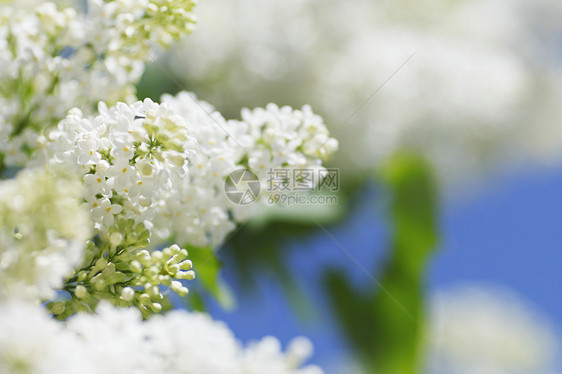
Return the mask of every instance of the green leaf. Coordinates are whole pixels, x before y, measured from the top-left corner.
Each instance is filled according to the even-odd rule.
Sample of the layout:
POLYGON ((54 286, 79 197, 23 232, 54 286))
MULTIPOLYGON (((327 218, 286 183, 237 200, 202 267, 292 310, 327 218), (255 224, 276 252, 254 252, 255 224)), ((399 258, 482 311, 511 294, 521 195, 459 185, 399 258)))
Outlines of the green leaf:
POLYGON ((285 296, 296 315, 303 323, 310 323, 314 321, 314 317, 317 313, 314 305, 302 289, 289 270, 284 266, 280 266, 277 271, 279 281, 285 296))
POLYGON ((392 193, 391 219, 393 228, 393 252, 400 258, 396 259, 408 267, 411 272, 420 272, 424 269, 427 259, 434 251, 438 243, 438 198, 437 187, 430 166, 421 159, 410 156, 400 155, 391 160, 381 174, 382 178, 392 193))
POLYGON ((425 336, 424 284, 427 266, 438 245, 438 197, 437 190, 430 166, 420 158, 404 155, 400 155, 392 159, 381 172, 381 178, 392 196, 390 208, 391 237, 390 248, 387 259, 376 277, 379 283, 362 291, 352 286, 342 273, 332 271, 327 274, 325 284, 330 296, 337 317, 347 338, 363 363, 367 372, 379 374, 414 374, 422 372, 425 336))
POLYGON ((281 287, 291 306, 302 321, 307 322, 314 318, 314 306, 292 274, 291 268, 287 264, 286 257, 290 252, 287 246, 289 238, 293 240, 297 239, 304 240, 306 236, 312 232, 316 226, 309 220, 308 225, 286 222, 278 222, 263 227, 259 225, 246 224, 233 236, 228 241, 227 247, 220 252, 226 256, 229 265, 234 271, 241 290, 247 294, 259 294, 258 284, 261 276, 266 276, 274 279, 281 287))
POLYGON ((349 284, 344 272, 336 269, 328 269, 325 275, 325 284, 331 298, 334 310, 341 326, 353 348, 361 357, 369 357, 375 340, 372 312, 372 297, 365 297, 363 290, 358 289, 349 284))
MULTIPOLYGON (((225 309, 232 309, 235 305, 235 299, 231 291, 220 277, 220 271, 222 264, 211 248, 201 248, 185 246, 188 251, 189 258, 193 263, 193 269, 196 274, 196 280, 202 287, 205 292, 213 296, 216 301, 225 309)), ((199 300, 198 307, 203 308, 203 300, 199 300)), ((202 295, 198 295, 200 299, 202 295)))
POLYGON ((377 293, 373 301, 373 312, 375 341, 371 365, 376 372, 382 374, 413 374, 421 372, 423 365, 425 330, 424 288, 427 265, 438 244, 438 197, 436 184, 430 166, 420 158, 404 155, 399 155, 392 159, 383 171, 382 177, 392 194, 391 213, 392 235, 391 252, 382 273, 380 281, 386 291, 377 293))

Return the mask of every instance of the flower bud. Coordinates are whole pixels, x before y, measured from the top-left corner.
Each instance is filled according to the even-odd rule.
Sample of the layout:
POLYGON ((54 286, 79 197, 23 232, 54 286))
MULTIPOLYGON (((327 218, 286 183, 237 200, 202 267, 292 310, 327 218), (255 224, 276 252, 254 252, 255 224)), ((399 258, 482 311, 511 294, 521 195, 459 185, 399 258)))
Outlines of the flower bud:
POLYGON ((172 281, 171 284, 171 288, 174 292, 178 293, 179 296, 182 297, 186 296, 188 292, 188 289, 181 284, 181 282, 177 281, 172 281))
POLYGON ((152 253, 151 257, 154 261, 158 261, 162 260, 163 256, 163 253, 160 251, 156 251, 152 253))
POLYGON ((113 247, 116 247, 121 244, 123 240, 123 236, 122 234, 118 232, 115 232, 111 234, 109 239, 110 243, 113 247))
POLYGON ((65 304, 62 302, 60 301, 52 303, 49 307, 50 311, 55 315, 57 315, 62 314, 65 310, 65 304))
POLYGON ((87 289, 82 285, 77 285, 75 290, 75 294, 77 298, 82 299, 86 298, 88 295, 87 289))
POLYGON ((181 271, 177 273, 176 273, 175 277, 178 279, 182 279, 191 280, 195 279, 195 272, 190 270, 191 271, 181 271))
POLYGON ((180 266, 177 264, 174 264, 167 266, 168 270, 169 273, 175 274, 180 271, 180 266))
POLYGON ((169 286, 171 283, 171 277, 168 275, 159 275, 158 279, 160 283, 161 284, 165 286, 169 286))
POLYGON ((159 313, 162 309, 162 307, 160 303, 149 303, 148 306, 154 313, 159 313))
POLYGON ((157 298, 160 294, 160 290, 157 286, 154 286, 146 288, 145 292, 150 296, 154 298, 157 298))
POLYGON ((130 287, 126 287, 122 289, 121 293, 121 297, 124 301, 129 302, 131 302, 133 299, 135 295, 135 291, 130 287))

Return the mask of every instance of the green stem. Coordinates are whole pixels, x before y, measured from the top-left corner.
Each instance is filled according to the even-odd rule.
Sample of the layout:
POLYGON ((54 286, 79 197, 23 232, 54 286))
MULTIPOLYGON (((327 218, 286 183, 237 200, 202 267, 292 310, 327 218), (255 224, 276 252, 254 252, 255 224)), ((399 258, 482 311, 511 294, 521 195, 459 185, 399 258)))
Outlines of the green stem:
POLYGON ((381 271, 373 277, 378 281, 366 290, 358 290, 341 272, 333 271, 327 275, 326 282, 335 312, 345 335, 364 366, 366 373, 387 374, 417 374, 423 371, 425 348, 425 287, 426 269, 438 245, 438 226, 437 189, 432 176, 431 169, 424 161, 415 157, 399 156, 390 161, 382 175, 382 179, 392 196, 390 208, 391 240, 388 256, 381 271))

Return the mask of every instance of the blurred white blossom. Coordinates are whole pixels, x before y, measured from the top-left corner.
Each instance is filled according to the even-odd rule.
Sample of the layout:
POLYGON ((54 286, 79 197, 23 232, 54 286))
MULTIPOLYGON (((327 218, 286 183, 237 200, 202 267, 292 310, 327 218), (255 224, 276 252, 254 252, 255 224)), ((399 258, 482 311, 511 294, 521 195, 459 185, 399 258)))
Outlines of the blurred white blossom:
POLYGON ((362 0, 344 1, 294 0, 279 2, 252 0, 209 0, 201 4, 198 31, 169 53, 169 66, 202 96, 211 98, 218 107, 230 111, 239 106, 262 105, 264 100, 292 104, 311 103, 325 118, 340 141, 342 150, 336 162, 347 171, 343 177, 370 170, 398 150, 409 150, 427 157, 436 167, 442 179, 451 181, 465 180, 508 163, 559 159, 562 142, 561 112, 558 103, 562 97, 562 76, 559 41, 562 35, 562 6, 555 1, 502 0, 452 1, 362 0))
POLYGON ((49 318, 40 305, 11 301, 2 301, 0 307, 0 371, 13 374, 36 373, 55 373, 67 374, 79 372, 88 374, 151 373, 189 374, 193 373, 234 374, 321 374, 323 370, 313 365, 303 366, 304 361, 312 354, 310 342, 303 338, 296 338, 283 353, 278 339, 270 337, 244 347, 223 322, 214 321, 207 315, 182 311, 176 311, 144 321, 137 309, 115 308, 107 304, 100 305, 97 314, 78 314, 64 324, 49 318))
POLYGON ((84 363, 88 352, 77 345, 79 342, 77 338, 67 333, 63 333, 63 325, 47 315, 41 306, 33 303, 13 300, 1 300, 0 305, 0 372, 14 374, 48 374, 55 373, 68 374, 78 372, 88 374, 94 374, 84 363))
POLYGON ((469 374, 483 373, 496 374, 554 373, 557 365, 560 351, 559 341, 549 321, 532 307, 513 293, 503 289, 472 286, 466 286, 437 293, 432 299, 430 313, 431 318, 429 327, 430 347, 428 364, 430 373, 469 374))
POLYGON ((37 298, 49 298, 54 296, 54 291, 62 287, 64 278, 70 275, 82 259, 85 245, 92 233, 87 211, 80 207, 82 188, 79 181, 59 170, 57 178, 46 171, 38 171, 24 170, 14 179, 0 182, 0 298, 14 296, 37 298))
POLYGON ((236 340, 233 334, 224 323, 214 321, 206 315, 181 311, 174 311, 162 316, 156 316, 148 321, 150 340, 156 343, 154 347, 158 349, 158 355, 162 357, 168 373, 190 373, 192 369, 184 364, 187 362, 199 372, 206 373, 229 373, 260 374, 265 372, 275 374, 291 373, 298 374, 321 374, 322 370, 315 366, 301 367, 303 363, 312 353, 310 342, 303 338, 299 338, 290 343, 285 352, 281 350, 281 345, 276 338, 268 337, 244 347, 236 340))

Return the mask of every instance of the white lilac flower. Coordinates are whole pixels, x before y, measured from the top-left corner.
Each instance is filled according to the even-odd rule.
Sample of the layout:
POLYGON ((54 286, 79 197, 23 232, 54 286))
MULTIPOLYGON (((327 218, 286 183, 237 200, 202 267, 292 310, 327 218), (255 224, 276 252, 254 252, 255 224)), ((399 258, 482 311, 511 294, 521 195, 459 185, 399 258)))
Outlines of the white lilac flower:
POLYGON ((84 357, 81 367, 90 368, 93 372, 113 374, 124 373, 150 373, 165 372, 162 368, 162 359, 151 353, 157 343, 148 339, 146 325, 142 320, 141 315, 137 310, 124 308, 116 308, 104 303, 98 307, 96 314, 78 314, 69 319, 65 327, 64 333, 74 337, 84 357))
POLYGON ((241 209, 230 202, 224 192, 225 179, 234 169, 248 167, 254 169, 263 182, 267 180, 267 174, 271 168, 297 169, 322 169, 321 161, 327 159, 338 147, 337 141, 331 138, 321 118, 313 114, 309 106, 299 110, 271 105, 264 109, 246 110, 242 111, 242 120, 226 120, 207 103, 199 102, 189 93, 181 93, 175 97, 164 95, 162 106, 148 100, 130 105, 120 103, 110 108, 101 103, 98 117, 86 117, 77 109, 71 110, 67 118, 48 134, 49 141, 46 146, 46 162, 57 165, 62 164, 76 171, 83 177, 87 193, 84 197, 92 215, 98 233, 107 240, 110 228, 118 218, 130 219, 143 224, 151 231, 153 246, 174 236, 176 242, 197 246, 217 247, 235 226, 231 213, 241 217, 241 209))
POLYGON ((75 266, 80 263, 86 243, 91 234, 91 224, 86 210, 80 208, 80 199, 83 191, 79 181, 59 170, 56 177, 47 171, 21 171, 16 179, 0 182, 0 297, 5 297, 19 293, 25 297, 46 299, 54 296, 54 291, 62 287, 64 278, 72 273, 75 266))
POLYGON ((227 113, 232 113, 239 106, 263 105, 264 100, 298 105, 307 102, 324 116, 341 142, 342 151, 337 161, 346 171, 344 177, 370 170, 396 151, 408 150, 420 153, 435 165, 443 179, 451 181, 465 180, 493 169, 496 165, 521 161, 559 160, 562 141, 562 127, 559 123, 562 74, 559 41, 562 34, 562 8, 558 2, 517 0, 435 1, 381 1, 357 0, 349 1, 291 0, 280 2, 253 0, 206 0, 199 8, 199 28, 195 34, 169 53, 169 65, 176 74, 227 113), (395 74, 396 70, 415 52, 414 56, 395 74))
POLYGON ((295 373, 304 374, 321 374, 322 370, 318 367, 314 366, 310 366, 298 369, 303 363, 312 353, 312 346, 309 340, 302 337, 294 339, 287 348, 286 352, 283 352, 279 341, 272 336, 268 336, 259 341, 249 345, 244 355, 244 364, 245 372, 255 374, 262 373, 266 367, 269 373, 280 374, 287 372, 287 370, 294 370, 295 373))
POLYGON ((548 373, 555 372, 560 350, 559 341, 547 319, 513 293, 504 289, 466 286, 435 294, 431 303, 429 333, 430 348, 428 361, 429 372, 437 374, 443 373, 464 374, 486 373, 503 374, 548 373))
POLYGON ((223 191, 226 176, 236 168, 249 168, 256 173, 263 185, 262 191, 267 191, 268 173, 273 169, 323 169, 322 164, 338 147, 337 140, 330 138, 326 127, 320 117, 312 113, 310 107, 306 106, 299 110, 294 110, 288 106, 280 108, 273 104, 252 110, 242 109, 242 120, 226 120, 209 103, 199 102, 189 93, 181 93, 174 97, 164 94, 162 102, 171 106, 184 120, 191 134, 198 141, 194 146, 194 153, 190 160, 190 176, 193 184, 182 184, 180 195, 176 201, 182 201, 187 209, 182 212, 174 211, 182 217, 157 226, 171 228, 185 240, 201 243, 204 238, 199 231, 182 232, 182 226, 187 222, 199 222, 213 236, 211 242, 213 246, 219 244, 234 226, 228 218, 228 210, 232 211, 237 219, 243 220, 248 208, 244 206, 235 206, 227 200, 223 191))
POLYGON ((260 374, 265 372, 275 374, 321 374, 322 370, 314 365, 302 367, 303 363, 312 353, 312 348, 310 342, 303 338, 297 338, 289 346, 286 352, 282 352, 280 343, 276 338, 268 337, 244 347, 238 342, 233 334, 224 323, 213 321, 208 315, 179 311, 174 311, 162 316, 156 316, 148 321, 149 340, 154 342, 155 353, 162 358, 167 372, 174 373, 191 373, 192 367, 196 367, 198 371, 204 373, 227 374, 260 374), (185 366, 186 361, 191 366, 185 366))
POLYGON ((75 298, 54 301, 47 306, 61 320, 79 311, 95 310, 99 300, 109 300, 120 306, 137 306, 146 317, 161 310, 165 297, 161 287, 166 287, 184 297, 188 291, 182 281, 195 278, 186 250, 175 244, 162 250, 157 249, 173 240, 185 247, 218 247, 239 221, 246 218, 251 207, 236 205, 228 199, 225 189, 225 180, 234 169, 253 167, 263 183, 270 168, 289 170, 296 168, 323 170, 321 162, 337 149, 337 141, 331 139, 320 117, 313 114, 308 106, 298 110, 270 105, 266 109, 244 110, 241 120, 227 121, 207 103, 199 102, 189 93, 180 93, 177 97, 165 96, 161 105, 148 100, 130 105, 119 103, 111 108, 100 102, 97 116, 87 116, 75 107, 55 130, 48 131, 43 154, 34 161, 40 164, 53 166, 76 172, 84 182, 83 206, 89 211, 94 227, 94 236, 87 248, 84 259, 63 287, 75 298), (254 162, 257 156, 262 166, 254 162))
POLYGON ((42 160, 49 164, 75 171, 85 183, 84 206, 88 210, 94 225, 94 237, 88 247, 83 261, 75 270, 75 275, 66 279, 65 290, 77 297, 55 301, 47 306, 58 318, 63 319, 80 310, 95 310, 99 300, 111 300, 115 305, 127 306, 136 305, 145 316, 161 311, 164 298, 160 286, 169 287, 182 296, 187 294, 187 288, 175 282, 194 279, 190 261, 187 261, 187 250, 174 246, 150 253, 146 251, 152 239, 153 249, 160 243, 156 234, 151 238, 149 230, 153 229, 153 221, 167 205, 175 205, 174 198, 182 183, 188 183, 188 155, 192 152, 188 147, 196 141, 189 137, 180 117, 172 113, 167 106, 161 106, 148 100, 131 105, 120 103, 111 108, 100 102, 98 117, 87 117, 78 109, 71 110, 67 118, 60 123, 57 129, 49 133, 45 149, 47 158, 42 160), (124 289, 135 291, 133 296, 121 297, 124 289))
MULTIPOLYGON (((42 144, 41 132, 46 128, 53 126, 73 107, 78 107, 90 114, 100 100, 112 104, 118 101, 132 102, 136 100, 134 84, 140 79, 144 69, 144 62, 152 58, 151 45, 167 46, 182 35, 190 32, 193 26, 194 18, 191 12, 194 5, 193 0, 110 1, 88 0, 84 12, 78 1, 53 2, 30 1, 25 4, 7 2, 0 5, 0 152, 3 163, 9 166, 24 166, 37 147, 42 144)), ((89 162, 87 153, 82 161, 89 162)), ((84 147, 91 145, 84 141, 84 147)), ((90 158, 100 157, 94 154, 90 158)))
POLYGON ((304 338, 296 338, 283 353, 278 340, 270 336, 245 348, 223 322, 214 321, 207 315, 182 311, 175 311, 143 321, 138 310, 113 307, 106 303, 101 304, 96 314, 79 314, 64 322, 58 322, 49 317, 41 305, 13 300, 3 300, 0 304, 0 371, 4 373, 22 374, 31 373, 43 374, 52 373, 70 374, 78 372, 89 374, 112 374, 125 373, 140 374, 159 373, 182 374, 198 373, 229 374, 321 374, 323 370, 313 365, 303 366, 304 362, 312 354, 312 345, 304 338))
POLYGON ((72 110, 67 118, 60 123, 58 129, 49 133, 48 154, 51 164, 63 164, 72 168, 82 175, 87 189, 87 195, 83 197, 88 202, 98 233, 107 234, 107 229, 113 224, 115 215, 134 219, 138 222, 153 218, 157 213, 161 202, 169 202, 181 182, 188 179, 187 158, 191 151, 188 146, 195 141, 189 137, 180 117, 171 113, 166 106, 159 106, 148 99, 130 106, 120 103, 115 107, 109 108, 100 103, 100 115, 94 118, 85 117, 78 109, 72 110))
POLYGON ((51 318, 40 305, 18 300, 2 300, 0 304, 0 372, 14 374, 25 374, 29 373, 40 374, 58 373, 65 374, 75 373, 78 369, 81 373, 95 373, 83 364, 87 351, 78 346, 79 341, 70 334, 65 334, 62 325, 51 318))
POLYGON ((96 222, 103 224, 106 228, 114 224, 114 215, 121 213, 123 211, 123 207, 118 204, 112 204, 108 198, 103 198, 98 200, 94 203, 96 207, 91 210, 92 216, 96 222))

